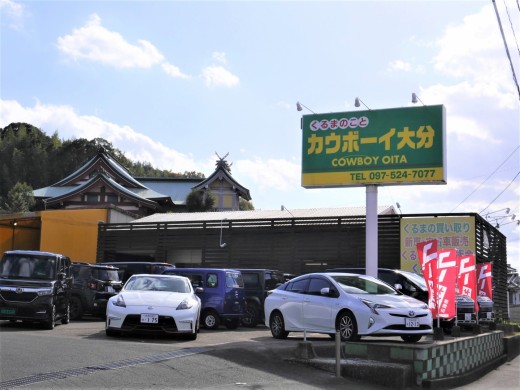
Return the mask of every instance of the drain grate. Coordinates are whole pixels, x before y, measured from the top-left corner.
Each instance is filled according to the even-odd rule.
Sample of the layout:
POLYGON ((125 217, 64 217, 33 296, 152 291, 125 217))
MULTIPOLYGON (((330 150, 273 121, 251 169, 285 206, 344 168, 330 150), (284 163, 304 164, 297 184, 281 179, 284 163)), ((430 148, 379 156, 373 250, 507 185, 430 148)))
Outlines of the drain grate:
POLYGON ((57 380, 64 379, 75 376, 86 375, 106 370, 114 370, 139 365, 158 362, 206 352, 210 349, 204 348, 191 348, 189 349, 183 349, 171 352, 141 357, 127 359, 93 366, 89 366, 47 373, 33 375, 21 378, 0 382, 0 390, 4 390, 52 380, 57 380))

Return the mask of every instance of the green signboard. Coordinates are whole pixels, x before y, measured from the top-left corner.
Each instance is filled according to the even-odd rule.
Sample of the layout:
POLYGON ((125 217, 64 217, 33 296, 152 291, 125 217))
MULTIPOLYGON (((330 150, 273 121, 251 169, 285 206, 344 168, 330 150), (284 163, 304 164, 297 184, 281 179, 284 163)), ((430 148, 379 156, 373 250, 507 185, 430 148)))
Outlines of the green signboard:
POLYGON ((446 184, 445 151, 445 110, 443 105, 415 107, 304 115, 302 121, 302 186, 306 188, 378 185, 411 184, 446 184))

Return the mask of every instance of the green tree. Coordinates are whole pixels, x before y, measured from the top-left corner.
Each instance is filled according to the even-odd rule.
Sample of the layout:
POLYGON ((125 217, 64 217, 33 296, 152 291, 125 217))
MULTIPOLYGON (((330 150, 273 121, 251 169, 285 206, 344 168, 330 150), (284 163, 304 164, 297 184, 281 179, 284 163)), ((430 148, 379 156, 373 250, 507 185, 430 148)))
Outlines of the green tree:
POLYGON ((239 201, 239 210, 242 211, 255 210, 253 203, 242 198, 240 198, 239 201))
POLYGON ((33 196, 33 191, 32 187, 27 184, 22 182, 18 182, 8 193, 7 198, 7 209, 12 212, 26 212, 31 210, 35 203, 35 200, 33 196))
POLYGON ((186 201, 186 205, 188 212, 200 212, 209 211, 214 208, 215 200, 212 194, 209 192, 191 191, 189 195, 187 196, 186 201))

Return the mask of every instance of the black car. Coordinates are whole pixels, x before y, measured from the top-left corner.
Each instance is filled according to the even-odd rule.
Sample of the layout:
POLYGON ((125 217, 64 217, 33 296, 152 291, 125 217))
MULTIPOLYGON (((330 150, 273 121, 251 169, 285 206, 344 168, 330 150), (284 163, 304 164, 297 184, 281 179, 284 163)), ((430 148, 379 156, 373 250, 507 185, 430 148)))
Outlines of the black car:
POLYGON ((5 252, 0 261, 0 320, 31 322, 41 322, 46 329, 53 329, 56 322, 60 320, 62 324, 68 324, 70 319, 71 265, 70 259, 63 255, 54 253, 37 251, 14 250, 5 252))
POLYGON ((173 264, 161 262, 147 262, 125 261, 118 261, 116 262, 102 262, 96 264, 103 265, 108 265, 116 267, 118 269, 119 277, 123 284, 134 274, 160 274, 168 268, 176 268, 173 264))
POLYGON ((246 313, 242 320, 242 325, 246 327, 256 327, 257 324, 264 321, 264 301, 267 295, 267 292, 286 282, 286 278, 284 277, 284 273, 276 270, 266 269, 238 269, 241 271, 244 283, 246 298, 246 313))
POLYGON ((73 281, 73 286, 71 294, 70 309, 70 316, 72 320, 77 320, 81 319, 83 315, 88 314, 99 317, 104 318, 108 299, 118 293, 122 287, 117 268, 112 266, 75 262, 71 266, 73 281))

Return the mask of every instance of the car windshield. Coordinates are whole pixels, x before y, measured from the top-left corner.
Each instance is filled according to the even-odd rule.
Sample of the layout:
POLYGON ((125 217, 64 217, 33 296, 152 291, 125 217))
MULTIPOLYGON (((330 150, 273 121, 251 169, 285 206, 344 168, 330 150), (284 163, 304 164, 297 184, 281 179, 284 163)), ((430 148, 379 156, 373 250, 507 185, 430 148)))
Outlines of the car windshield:
POLYGON ((5 278, 24 278, 31 279, 54 280, 56 276, 56 259, 51 257, 33 256, 29 255, 7 254, 2 259, 0 263, 0 277, 5 278))
POLYGON ((350 294, 383 294, 398 295, 398 292, 385 283, 373 278, 368 277, 361 275, 332 275, 331 277, 339 284, 344 291, 350 294))
POLYGON ((187 293, 191 292, 191 289, 189 281, 183 278, 171 277, 155 277, 151 275, 141 276, 143 275, 133 275, 128 281, 124 289, 127 291, 163 291, 170 292, 187 293))
POLYGON ((120 281, 119 275, 117 270, 103 269, 94 269, 92 274, 95 279, 109 281, 116 281, 116 282, 120 281))
POLYGON ((412 272, 402 271, 401 272, 418 285, 421 289, 426 290, 427 290, 427 286, 425 280, 422 276, 412 272))

